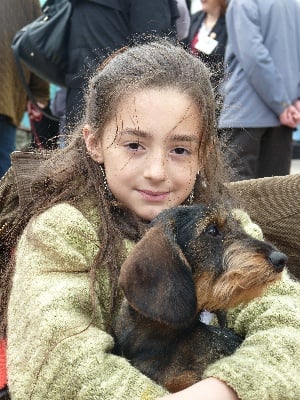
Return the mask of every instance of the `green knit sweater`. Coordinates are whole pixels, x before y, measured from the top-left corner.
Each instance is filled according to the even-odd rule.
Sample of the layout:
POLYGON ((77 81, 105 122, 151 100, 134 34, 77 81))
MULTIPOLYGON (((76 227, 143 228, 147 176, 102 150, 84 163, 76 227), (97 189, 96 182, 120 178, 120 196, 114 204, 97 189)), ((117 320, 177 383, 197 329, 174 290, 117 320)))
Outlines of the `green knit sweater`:
MULTIPOLYGON (((98 276, 96 290, 97 296, 95 306, 91 303, 89 267, 100 245, 96 233, 97 218, 92 215, 83 214, 77 209, 67 204, 58 204, 30 221, 21 238, 16 252, 16 266, 8 313, 8 377, 12 400, 58 400, 127 399, 134 400, 138 399, 151 400, 163 395, 166 391, 154 383, 130 365, 128 361, 112 354, 113 340, 104 327, 109 316, 107 303, 109 286, 104 274, 98 276), (91 322, 92 309, 96 310, 91 322)), ((291 400, 300 399, 300 285, 285 274, 283 280, 269 289, 263 297, 250 303, 247 307, 236 309, 230 314, 230 322, 236 331, 246 336, 246 340, 235 354, 217 362, 207 368, 204 376, 215 376, 226 382, 235 389, 242 400, 291 400)))

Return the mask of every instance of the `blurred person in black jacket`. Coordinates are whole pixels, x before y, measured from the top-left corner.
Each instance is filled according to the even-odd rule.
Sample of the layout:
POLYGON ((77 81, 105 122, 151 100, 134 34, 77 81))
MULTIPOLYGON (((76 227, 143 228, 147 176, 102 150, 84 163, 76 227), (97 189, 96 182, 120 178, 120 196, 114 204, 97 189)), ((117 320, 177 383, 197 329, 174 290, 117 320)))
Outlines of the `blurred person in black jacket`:
POLYGON ((211 68, 212 75, 211 79, 213 86, 217 89, 223 79, 224 73, 224 62, 225 50, 227 42, 227 33, 225 15, 227 4, 227 0, 199 0, 201 3, 201 10, 192 15, 189 36, 189 40, 190 46, 193 52, 200 57, 203 62, 211 68))
MULTIPOLYGON (((20 124, 27 106, 33 105, 28 101, 27 94, 20 78, 11 46, 12 40, 16 32, 40 16, 41 12, 40 4, 38 0, 0 0, 0 56, 1 60, 0 67, 0 81, 1 85, 0 98, 0 178, 4 175, 11 165, 10 155, 16 148, 16 135, 17 129, 20 124)), ((25 79, 30 89, 41 107, 45 107, 48 103, 49 99, 49 84, 41 79, 24 67, 25 79)), ((40 112, 36 109, 36 116, 39 118, 43 117, 40 112)))
POLYGON ((177 20, 176 21, 176 26, 177 36, 178 40, 183 42, 185 43, 187 38, 188 38, 190 26, 190 3, 185 0, 175 0, 177 1, 177 5, 179 16, 177 20))
POLYGON ((176 19, 179 17, 176 0, 72 0, 73 6, 73 12, 71 20, 70 35, 68 53, 68 72, 66 78, 67 94, 66 107, 67 125, 75 124, 81 120, 84 101, 84 92, 87 81, 100 63, 112 52, 131 43, 133 39, 145 40, 146 34, 161 35, 176 38, 176 19))

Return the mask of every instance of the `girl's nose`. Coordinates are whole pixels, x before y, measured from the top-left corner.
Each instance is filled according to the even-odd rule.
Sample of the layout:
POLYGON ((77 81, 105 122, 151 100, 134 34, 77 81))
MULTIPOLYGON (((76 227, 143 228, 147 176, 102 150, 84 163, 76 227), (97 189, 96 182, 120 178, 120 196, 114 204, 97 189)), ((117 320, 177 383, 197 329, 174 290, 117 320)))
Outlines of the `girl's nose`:
POLYGON ((167 173, 166 168, 167 170, 167 160, 161 155, 162 156, 149 157, 145 163, 144 166, 144 178, 160 181, 162 181, 166 179, 167 173))

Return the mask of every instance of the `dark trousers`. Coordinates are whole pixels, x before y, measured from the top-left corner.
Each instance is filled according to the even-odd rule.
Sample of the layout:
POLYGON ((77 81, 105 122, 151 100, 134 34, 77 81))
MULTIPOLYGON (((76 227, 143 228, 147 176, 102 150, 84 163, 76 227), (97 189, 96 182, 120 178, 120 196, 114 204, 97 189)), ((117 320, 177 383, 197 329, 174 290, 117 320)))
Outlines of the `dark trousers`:
POLYGON ((293 129, 286 126, 278 126, 274 127, 254 128, 233 128, 231 134, 228 145, 228 157, 230 165, 236 170, 237 175, 236 180, 288 175, 290 172, 292 153, 292 137, 293 129))

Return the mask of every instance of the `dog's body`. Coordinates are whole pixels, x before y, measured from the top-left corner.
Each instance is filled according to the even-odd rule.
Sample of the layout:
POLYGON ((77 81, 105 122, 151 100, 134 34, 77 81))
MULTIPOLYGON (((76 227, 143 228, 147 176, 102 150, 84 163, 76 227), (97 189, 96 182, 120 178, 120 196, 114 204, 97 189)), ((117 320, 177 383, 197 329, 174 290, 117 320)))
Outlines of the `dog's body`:
POLYGON ((172 392, 176 392, 200 380, 207 365, 223 356, 231 354, 240 344, 243 339, 228 328, 208 326, 199 321, 199 313, 205 309, 212 311, 225 311, 241 303, 245 303, 260 295, 267 286, 279 278, 287 258, 270 244, 253 238, 246 233, 236 219, 224 209, 196 205, 187 207, 179 207, 163 212, 155 221, 144 237, 135 247, 121 268, 119 283, 124 293, 125 298, 115 325, 116 353, 122 355, 145 374, 172 392))
POLYGON ((185 388, 200 380, 205 367, 222 356, 230 355, 242 343, 242 338, 229 329, 209 326, 196 319, 188 328, 175 329, 156 321, 150 321, 134 310, 124 301, 117 327, 117 344, 115 352, 124 356, 137 368, 152 379, 165 387, 171 392, 175 392, 185 388))

